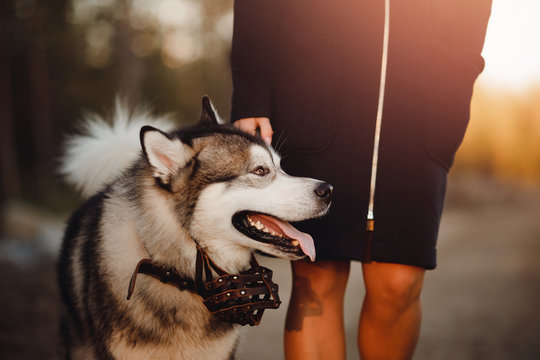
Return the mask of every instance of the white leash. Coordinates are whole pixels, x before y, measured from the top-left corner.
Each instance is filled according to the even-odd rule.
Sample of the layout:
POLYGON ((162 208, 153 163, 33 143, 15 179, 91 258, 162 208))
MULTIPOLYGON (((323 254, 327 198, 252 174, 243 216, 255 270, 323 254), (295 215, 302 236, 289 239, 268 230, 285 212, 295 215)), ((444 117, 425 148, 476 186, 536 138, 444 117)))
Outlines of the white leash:
POLYGON ((379 91, 378 105, 376 117, 376 122, 372 163, 370 187, 370 193, 367 218, 367 231, 374 231, 374 200, 378 165, 379 147, 382 121, 386 79, 388 60, 389 37, 390 19, 390 0, 385 0, 385 16, 384 23, 383 48, 381 66, 380 86, 379 91))

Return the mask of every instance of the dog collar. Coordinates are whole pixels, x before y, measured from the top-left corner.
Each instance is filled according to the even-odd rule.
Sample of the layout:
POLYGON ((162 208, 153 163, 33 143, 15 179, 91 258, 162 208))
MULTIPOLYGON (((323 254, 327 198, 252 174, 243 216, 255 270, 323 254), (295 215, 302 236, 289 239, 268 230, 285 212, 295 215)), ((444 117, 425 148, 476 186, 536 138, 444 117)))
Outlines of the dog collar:
POLYGON ((141 259, 137 265, 131 277, 128 290, 127 300, 129 300, 135 288, 136 279, 138 274, 143 274, 151 276, 159 280, 164 283, 170 284, 175 286, 180 290, 186 290, 197 293, 197 288, 195 283, 192 279, 179 275, 177 271, 174 269, 152 261, 151 259, 141 259))
POLYGON ((130 281, 127 297, 129 301, 134 290, 137 274, 143 274, 151 276, 165 283, 173 285, 182 291, 189 291, 201 296, 204 304, 210 312, 221 320, 242 325, 249 325, 253 326, 259 324, 265 309, 271 308, 278 309, 281 303, 278 293, 278 285, 272 282, 273 271, 260 265, 252 254, 250 262, 251 268, 238 274, 230 274, 215 264, 205 251, 197 243, 196 275, 195 280, 181 275, 173 268, 160 264, 149 259, 143 259, 137 264, 130 281), (212 270, 218 274, 218 278, 213 279, 212 270))

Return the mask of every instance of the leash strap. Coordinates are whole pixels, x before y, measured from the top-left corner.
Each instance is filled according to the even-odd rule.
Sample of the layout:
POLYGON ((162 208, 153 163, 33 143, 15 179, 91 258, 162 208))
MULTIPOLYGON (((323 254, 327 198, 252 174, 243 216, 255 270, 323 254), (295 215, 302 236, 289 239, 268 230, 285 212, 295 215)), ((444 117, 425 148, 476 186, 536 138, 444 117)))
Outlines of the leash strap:
POLYGON ((379 152, 384 103, 388 63, 390 20, 390 0, 385 0, 384 11, 384 21, 383 44, 381 63, 381 67, 378 104, 377 108, 374 141, 372 163, 371 178, 366 228, 367 234, 365 250, 365 254, 363 262, 368 263, 372 261, 372 256, 373 234, 375 227, 375 219, 374 210, 376 183, 379 157, 379 152))
POLYGON ((170 284, 181 290, 187 290, 191 292, 198 293, 196 283, 192 279, 179 275, 176 270, 154 262, 150 259, 141 259, 137 265, 132 275, 128 289, 127 299, 128 301, 131 297, 135 288, 136 280, 138 274, 143 274, 151 276, 159 280, 164 283, 170 284))

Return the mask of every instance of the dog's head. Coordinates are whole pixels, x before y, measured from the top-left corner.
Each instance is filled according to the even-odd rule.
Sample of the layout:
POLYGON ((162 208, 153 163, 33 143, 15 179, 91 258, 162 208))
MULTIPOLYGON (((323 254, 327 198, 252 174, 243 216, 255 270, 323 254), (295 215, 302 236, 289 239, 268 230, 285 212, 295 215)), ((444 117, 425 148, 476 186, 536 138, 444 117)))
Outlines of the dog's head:
POLYGON ((280 168, 280 156, 259 138, 240 131, 229 124, 221 124, 209 100, 204 97, 200 122, 192 127, 168 133, 146 126, 141 129, 140 137, 145 158, 152 171, 160 196, 166 197, 170 208, 195 241, 213 252, 230 249, 254 249, 283 258, 298 259, 308 256, 312 261, 316 257, 312 237, 295 229, 289 222, 319 217, 326 213, 330 205, 331 186, 319 180, 289 176, 280 168))

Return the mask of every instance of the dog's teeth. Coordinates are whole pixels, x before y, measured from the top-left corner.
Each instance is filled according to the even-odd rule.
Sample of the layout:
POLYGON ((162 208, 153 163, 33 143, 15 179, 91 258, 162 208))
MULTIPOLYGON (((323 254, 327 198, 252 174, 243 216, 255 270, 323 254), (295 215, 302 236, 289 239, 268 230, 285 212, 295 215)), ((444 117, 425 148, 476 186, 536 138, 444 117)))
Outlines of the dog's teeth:
POLYGON ((276 236, 278 235, 273 231, 272 230, 271 235, 276 236))
POLYGON ((299 245, 299 242, 296 240, 294 240, 291 242, 294 247, 295 245, 295 247, 299 245))

